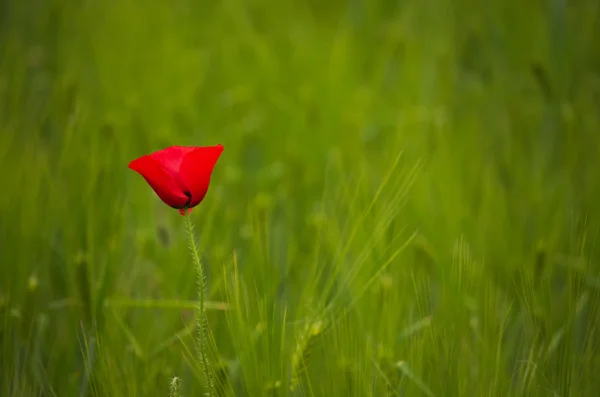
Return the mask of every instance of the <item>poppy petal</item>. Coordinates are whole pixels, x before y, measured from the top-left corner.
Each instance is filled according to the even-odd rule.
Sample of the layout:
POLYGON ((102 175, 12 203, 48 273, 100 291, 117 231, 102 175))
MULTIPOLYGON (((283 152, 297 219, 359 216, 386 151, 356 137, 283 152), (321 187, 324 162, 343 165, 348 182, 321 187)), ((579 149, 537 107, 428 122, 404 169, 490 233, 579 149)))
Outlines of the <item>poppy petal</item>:
POLYGON ((129 168, 139 173, 146 181, 161 200, 171 207, 178 209, 184 208, 189 203, 190 199, 181 188, 180 184, 166 171, 164 167, 151 156, 146 155, 132 161, 129 165, 129 168))
POLYGON ((170 147, 157 151, 149 155, 151 158, 158 162, 165 171, 172 176, 178 176, 181 165, 183 160, 186 155, 196 150, 196 147, 178 146, 170 146, 170 147))
POLYGON ((179 176, 181 180, 187 187, 191 193, 191 201, 189 205, 190 208, 199 204, 204 198, 208 190, 211 176, 215 165, 224 149, 222 145, 204 147, 198 147, 186 154, 183 159, 179 172, 179 176))

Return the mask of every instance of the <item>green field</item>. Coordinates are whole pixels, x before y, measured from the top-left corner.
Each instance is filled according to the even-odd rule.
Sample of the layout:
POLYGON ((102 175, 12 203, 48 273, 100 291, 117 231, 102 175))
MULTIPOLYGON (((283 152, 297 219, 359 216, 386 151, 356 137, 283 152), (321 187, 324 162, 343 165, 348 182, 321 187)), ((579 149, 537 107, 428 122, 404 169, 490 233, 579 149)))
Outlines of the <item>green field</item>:
POLYGON ((600 222, 600 2, 592 0, 506 1, 438 0, 223 1, 95 0, 67 1, 0 0, 0 397, 69 396, 201 396, 205 385, 195 347, 196 272, 188 248, 184 218, 160 201, 140 176, 126 167, 133 158, 172 145, 222 145, 226 148, 215 169, 207 198, 191 213, 207 278, 207 317, 215 396, 466 396, 600 396, 600 250, 596 245, 600 222))

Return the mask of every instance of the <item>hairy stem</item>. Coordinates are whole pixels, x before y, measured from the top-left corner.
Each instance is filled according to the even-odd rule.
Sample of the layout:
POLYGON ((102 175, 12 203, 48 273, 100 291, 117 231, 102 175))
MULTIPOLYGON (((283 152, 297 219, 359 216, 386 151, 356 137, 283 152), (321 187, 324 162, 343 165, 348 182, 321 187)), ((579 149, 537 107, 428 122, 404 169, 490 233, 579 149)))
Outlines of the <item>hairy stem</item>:
POLYGON ((207 389, 207 395, 210 397, 214 396, 214 386, 211 368, 207 355, 207 349, 206 322, 205 311, 206 291, 204 270, 199 256, 196 244, 191 220, 189 212, 183 218, 185 218, 189 247, 196 270, 197 276, 197 292, 199 304, 197 306, 196 310, 198 338, 197 343, 198 352, 207 389))

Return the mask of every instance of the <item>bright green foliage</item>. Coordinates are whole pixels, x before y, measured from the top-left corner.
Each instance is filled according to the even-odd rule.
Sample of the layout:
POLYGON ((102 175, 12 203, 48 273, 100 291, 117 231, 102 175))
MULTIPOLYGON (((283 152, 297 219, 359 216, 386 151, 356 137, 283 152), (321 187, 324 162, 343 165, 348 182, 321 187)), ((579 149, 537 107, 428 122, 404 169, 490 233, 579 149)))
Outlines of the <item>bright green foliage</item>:
POLYGON ((127 168, 129 160, 170 145, 225 145, 206 198, 191 214, 206 275, 207 340, 214 383, 220 396, 600 396, 600 257, 596 243, 600 220, 600 1, 507 1, 432 0, 266 1, 118 0, 59 1, 1 0, 0 9, 0 396, 200 396, 204 382, 195 347, 196 270, 189 256, 184 218, 158 200, 142 178, 127 168))

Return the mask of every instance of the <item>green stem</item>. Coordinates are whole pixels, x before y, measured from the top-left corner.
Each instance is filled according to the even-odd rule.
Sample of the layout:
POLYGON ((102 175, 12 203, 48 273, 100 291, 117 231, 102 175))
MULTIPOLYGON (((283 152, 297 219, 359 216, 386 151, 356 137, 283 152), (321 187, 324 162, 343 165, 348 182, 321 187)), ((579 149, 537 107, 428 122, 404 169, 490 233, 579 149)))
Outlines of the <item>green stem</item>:
POLYGON ((197 292, 199 303, 197 306, 197 320, 198 338, 197 345, 207 388, 207 396, 213 396, 213 384, 210 364, 207 355, 207 338, 205 334, 206 328, 205 305, 206 297, 205 279, 204 270, 198 252, 194 236, 190 214, 186 211, 185 219, 189 246, 196 269, 197 275, 197 292))

